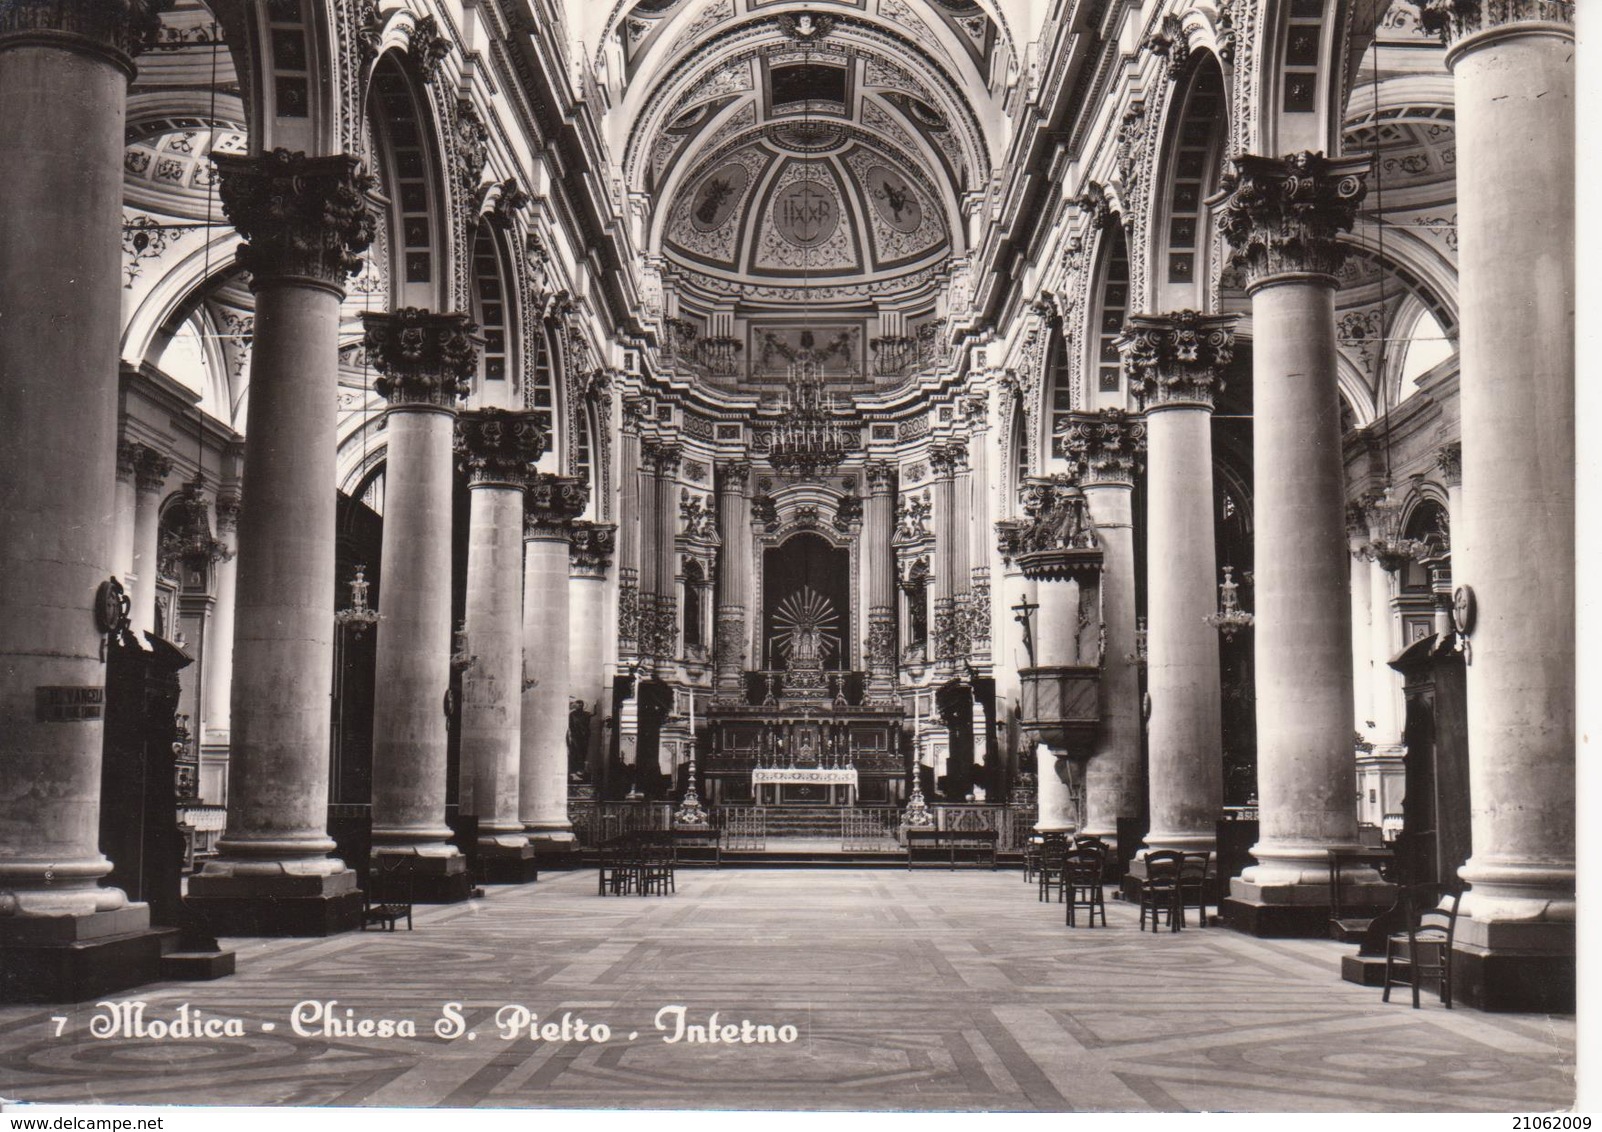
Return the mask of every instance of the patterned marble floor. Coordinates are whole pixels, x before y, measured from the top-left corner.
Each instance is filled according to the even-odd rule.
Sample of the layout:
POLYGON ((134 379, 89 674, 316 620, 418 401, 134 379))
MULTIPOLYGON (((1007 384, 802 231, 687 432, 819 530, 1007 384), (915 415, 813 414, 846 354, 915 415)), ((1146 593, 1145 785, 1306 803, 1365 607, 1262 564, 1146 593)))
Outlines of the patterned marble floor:
POLYGON ((1133 909, 1109 903, 1109 928, 1066 930, 1061 906, 1040 904, 1017 872, 877 870, 680 870, 674 896, 597 898, 593 871, 549 875, 535 886, 497 889, 473 904, 421 909, 413 932, 351 934, 322 941, 236 940, 240 973, 215 984, 158 984, 117 1000, 146 1002, 145 1020, 172 1020, 182 1003, 212 1019, 240 1019, 244 1037, 156 1038, 92 1035, 95 1006, 0 1008, 0 1096, 61 1103, 926 1110, 1545 1111, 1574 1103, 1574 1020, 1445 1010, 1429 998, 1421 1011, 1338 980, 1339 945, 1312 941, 1259 941, 1217 929, 1139 934, 1133 909), (363 1017, 414 1021, 419 1036, 296 1035, 295 1004, 331 1000, 363 1017), (688 1023, 793 1025, 795 1041, 764 1044, 664 1042, 671 1006, 684 1006, 688 1023), (556 1023, 569 1016, 568 1040, 502 1040, 495 1018, 515 1021, 518 1006, 556 1023), (436 1036, 445 1003, 460 1003, 465 1033, 436 1036), (607 1042, 575 1040, 577 1019, 611 1027, 607 1042))

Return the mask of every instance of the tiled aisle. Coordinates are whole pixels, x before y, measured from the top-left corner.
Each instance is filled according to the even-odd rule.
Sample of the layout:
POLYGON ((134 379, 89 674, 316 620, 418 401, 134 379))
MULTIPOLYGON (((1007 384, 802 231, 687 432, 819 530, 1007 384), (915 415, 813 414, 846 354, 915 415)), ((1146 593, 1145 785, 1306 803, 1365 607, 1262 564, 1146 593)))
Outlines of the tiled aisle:
POLYGON ((1110 928, 1065 930, 1061 906, 1039 904, 1018 873, 876 870, 680 870, 676 896, 596 898, 594 871, 552 875, 527 889, 498 888, 474 904, 421 910, 413 933, 347 935, 324 941, 237 941, 240 974, 213 984, 164 984, 121 997, 146 1001, 146 1019, 171 1018, 179 1004, 244 1022, 247 1036, 172 1040, 91 1037, 92 1008, 0 1008, 0 1096, 46 1101, 218 1104, 1000 1110, 1545 1110, 1573 1104, 1574 1021, 1445 1010, 1429 996, 1422 1011, 1337 979, 1339 944, 1256 940, 1217 929, 1141 935, 1132 909, 1109 903, 1110 928), (795 1025, 793 1045, 666 1044, 652 1026, 659 1008, 685 1005, 690 1019, 795 1025), (415 1020, 417 1038, 296 1037, 289 1022, 296 1001, 333 999, 365 1016, 415 1020), (501 1041, 492 1016, 505 1003, 612 1027, 609 1043, 501 1041), (445 1002, 460 1001, 474 1039, 434 1037, 432 1025, 445 1002), (70 1015, 62 1037, 53 1037, 58 1014, 70 1015))

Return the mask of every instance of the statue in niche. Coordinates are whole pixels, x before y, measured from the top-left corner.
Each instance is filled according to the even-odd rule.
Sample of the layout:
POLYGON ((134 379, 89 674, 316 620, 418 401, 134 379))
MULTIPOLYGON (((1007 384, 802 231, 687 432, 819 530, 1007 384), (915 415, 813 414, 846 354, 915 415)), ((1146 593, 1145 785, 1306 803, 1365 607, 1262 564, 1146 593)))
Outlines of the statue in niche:
POLYGON ((834 630, 838 622, 838 616, 830 600, 809 586, 804 586, 780 604, 775 616, 779 640, 779 647, 790 669, 818 668, 822 665, 828 646, 837 640, 834 630))

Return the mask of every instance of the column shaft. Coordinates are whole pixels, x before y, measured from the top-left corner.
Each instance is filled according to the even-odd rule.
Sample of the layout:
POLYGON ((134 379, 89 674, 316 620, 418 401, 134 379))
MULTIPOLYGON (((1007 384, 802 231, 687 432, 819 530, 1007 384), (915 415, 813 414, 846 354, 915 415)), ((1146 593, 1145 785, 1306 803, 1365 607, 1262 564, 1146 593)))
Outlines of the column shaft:
POLYGON ((718 467, 718 523, 721 545, 718 556, 716 621, 717 677, 720 690, 737 692, 749 663, 749 623, 753 569, 753 546, 750 527, 749 462, 731 461, 718 467))
POLYGON ((1402 742, 1401 676, 1388 663, 1399 649, 1400 635, 1397 616, 1392 604, 1397 580, 1378 560, 1368 564, 1370 596, 1369 639, 1365 650, 1370 660, 1370 677, 1371 683, 1370 708, 1375 725, 1373 741, 1379 746, 1392 748, 1392 753, 1400 755, 1402 742))
POLYGON ((523 620, 523 684, 519 816, 534 845, 542 853, 571 851, 575 844, 567 809, 568 790, 567 744, 570 619, 568 598, 570 569, 569 524, 583 511, 587 496, 586 488, 576 479, 540 475, 532 482, 526 499, 523 620))
POLYGON ((1083 490, 1104 554, 1101 594, 1106 653, 1101 684, 1102 725, 1095 753, 1086 768, 1086 832, 1116 845, 1119 818, 1136 818, 1140 809, 1141 763, 1141 692, 1138 666, 1126 658, 1135 652, 1136 612, 1131 484, 1114 482, 1086 483, 1083 490))
MULTIPOLYGON (((0 647, 0 718, 7 744, 0 766, 0 949, 36 915, 80 917, 126 905, 122 891, 97 885, 112 867, 99 850, 102 724, 98 717, 49 722, 38 713, 39 687, 102 689, 106 678, 94 613, 97 587, 116 572, 109 523, 115 497, 122 178, 121 163, 127 86, 132 69, 126 54, 85 38, 31 36, 28 6, 10 5, 0 8, 0 155, 7 170, 0 190, 0 413, 9 437, 0 450, 0 554, 5 576, 0 605, 8 630, 0 647)), ((0 1000, 13 989, 0 951, 0 1000)), ((139 906, 125 931, 147 927, 149 915, 139 906)))
POLYGON ((217 538, 231 555, 214 564, 216 596, 206 647, 203 696, 202 744, 228 745, 229 741, 237 578, 237 526, 240 504, 237 492, 224 492, 217 499, 217 538))
POLYGON ((480 844, 516 849, 528 845, 519 814, 519 760, 522 724, 523 614, 523 490, 498 481, 473 485, 470 495, 470 525, 466 608, 467 641, 476 662, 463 673, 461 759, 473 774, 473 811, 478 820, 480 844))
POLYGON ((373 846, 375 854, 398 853, 440 857, 457 857, 445 819, 446 777, 446 720, 442 704, 450 686, 452 457, 453 419, 450 411, 401 403, 388 411, 382 581, 375 678, 373 758, 373 846))
POLYGON ((130 594, 130 620, 137 640, 143 641, 143 634, 155 629, 155 607, 159 569, 159 513, 166 477, 172 470, 172 461, 152 449, 144 448, 141 452, 136 478, 135 516, 133 546, 133 571, 136 582, 130 594))
POLYGON ((1476 611, 1467 681, 1473 855, 1459 873, 1473 887, 1462 903, 1470 918, 1457 935, 1468 1001, 1495 1009, 1573 1009, 1575 946, 1575 646, 1574 437, 1575 127, 1572 4, 1455 5, 1430 15, 1448 41, 1458 115, 1461 355, 1462 500, 1452 533, 1453 581, 1473 592, 1476 611))
POLYGON ((189 882, 189 907, 222 934, 322 935, 355 927, 361 910, 354 873, 328 854, 335 846, 327 830, 334 620, 336 438, 334 413, 342 284, 375 234, 371 179, 352 156, 314 158, 281 150, 259 157, 217 156, 223 206, 243 238, 238 264, 250 272, 256 298, 244 474, 253 505, 240 513, 231 720, 230 780, 227 826, 217 857, 189 882))
POLYGON ((1374 741, 1373 678, 1369 645, 1371 638, 1371 587, 1366 561, 1354 552, 1349 563, 1354 669, 1354 728, 1370 741, 1374 741))
POLYGON ((1212 850, 1223 802, 1219 633, 1203 619, 1218 608, 1210 413, 1206 406, 1176 404, 1148 412, 1148 693, 1152 698, 1148 729, 1151 827, 1145 842, 1151 848, 1198 852, 1212 850))

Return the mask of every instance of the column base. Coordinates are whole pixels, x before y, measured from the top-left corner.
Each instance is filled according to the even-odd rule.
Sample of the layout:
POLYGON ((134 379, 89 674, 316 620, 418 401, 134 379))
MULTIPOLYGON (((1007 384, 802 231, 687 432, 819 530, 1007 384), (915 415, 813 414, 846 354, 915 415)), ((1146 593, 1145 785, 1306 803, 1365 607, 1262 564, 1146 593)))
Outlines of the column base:
POLYGON ((1576 1009, 1576 934, 1573 922, 1552 921, 1480 923, 1460 914, 1455 935, 1452 962, 1453 1000, 1489 1012, 1574 1013, 1576 1009))
POLYGON ((407 852, 387 852, 380 848, 375 848, 368 880, 373 900, 422 904, 451 904, 471 899, 473 886, 465 857, 454 851, 449 855, 425 855, 407 852), (402 861, 406 867, 402 870, 397 867, 402 861))
POLYGON ((136 903, 115 910, 76 916, 13 916, 0 919, 0 1003, 71 1003, 94 999, 158 981, 164 942, 178 937, 177 928, 151 929, 148 904, 136 903))
POLYGON ((348 869, 326 876, 275 875, 191 876, 184 908, 198 927, 218 936, 324 937, 355 930, 360 926, 362 898, 354 871, 348 869))
POLYGON ((547 829, 526 829, 536 860, 544 867, 562 870, 571 870, 580 867, 582 856, 575 835, 569 830, 547 829))
MULTIPOLYGON (((1230 896, 1220 903, 1220 919, 1225 927, 1262 938, 1330 938, 1332 908, 1328 884, 1260 884, 1234 877, 1230 882, 1230 896)), ((1395 905, 1397 888, 1389 884, 1359 884, 1348 882, 1342 885, 1342 916, 1353 919, 1371 919, 1395 905)))
POLYGON ((522 884, 535 882, 538 878, 538 864, 533 846, 528 844, 510 846, 492 842, 480 844, 478 851, 480 873, 485 884, 522 884))

